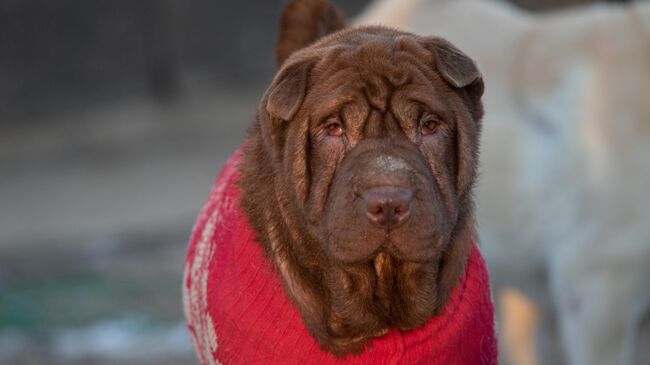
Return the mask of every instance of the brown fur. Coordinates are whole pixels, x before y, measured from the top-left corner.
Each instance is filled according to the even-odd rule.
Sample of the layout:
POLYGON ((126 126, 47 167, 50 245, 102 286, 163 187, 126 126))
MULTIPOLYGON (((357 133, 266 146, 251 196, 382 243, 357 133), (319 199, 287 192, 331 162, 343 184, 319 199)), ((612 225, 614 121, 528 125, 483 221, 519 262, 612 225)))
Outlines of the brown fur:
POLYGON ((242 206, 267 254, 274 263, 290 297, 299 310, 306 327, 323 348, 338 355, 361 351, 370 338, 381 335, 391 328, 406 330, 422 325, 439 312, 462 274, 475 231, 471 190, 475 179, 482 108, 480 100, 483 90, 480 74, 471 60, 443 39, 424 37, 380 27, 346 29, 320 39, 321 32, 312 32, 323 19, 322 13, 337 13, 326 1, 290 1, 285 11, 278 43, 278 63, 283 65, 263 98, 248 138, 241 170, 242 206), (401 227, 381 229, 370 225, 362 210, 361 194, 377 186, 397 186, 413 192, 411 215, 401 227), (420 117, 432 113, 442 122, 434 134, 422 136, 420 117), (327 136, 326 124, 331 119, 344 124, 344 137, 327 136), (300 27, 286 19, 302 18, 300 27))

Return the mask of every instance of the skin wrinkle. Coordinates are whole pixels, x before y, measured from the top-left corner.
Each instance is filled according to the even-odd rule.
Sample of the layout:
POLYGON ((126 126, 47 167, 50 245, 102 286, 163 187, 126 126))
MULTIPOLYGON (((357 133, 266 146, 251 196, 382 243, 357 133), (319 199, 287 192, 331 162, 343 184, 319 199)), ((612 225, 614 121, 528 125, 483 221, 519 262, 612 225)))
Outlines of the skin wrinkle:
POLYGON ((286 174, 294 175, 292 179, 295 183, 296 193, 296 199, 302 208, 303 205, 308 193, 308 186, 310 179, 309 170, 307 167, 307 162, 308 150, 306 141, 301 142, 300 136, 305 134, 301 129, 288 132, 290 133, 285 147, 285 156, 286 166, 285 164, 286 174), (298 141, 292 144, 293 140, 297 140, 298 141))
MULTIPOLYGON (((457 202, 455 198, 455 192, 453 188, 452 188, 454 184, 449 180, 445 181, 441 181, 441 179, 432 179, 438 192, 440 192, 445 198, 441 200, 446 203, 448 212, 454 212, 457 202)), ((448 171, 440 171, 444 166, 429 164, 434 174, 438 176, 449 176, 448 171)), ((430 160, 435 158, 436 156, 429 152, 425 150, 422 152, 425 153, 430 160)), ((455 219, 453 218, 450 220, 455 221, 455 219)))
MULTIPOLYGON (((309 305, 309 302, 314 300, 306 285, 299 285, 301 279, 294 274, 291 268, 290 263, 289 256, 285 251, 284 247, 280 246, 280 235, 277 231, 277 227, 272 224, 269 224, 268 235, 272 250, 275 254, 273 255, 276 266, 279 269, 283 276, 290 279, 285 281, 285 285, 292 294, 293 300, 303 306, 315 310, 319 307, 309 305)), ((312 313, 313 316, 316 313, 312 313)))
MULTIPOLYGON (((311 212, 314 214, 315 218, 312 222, 312 224, 318 224, 322 211, 325 207, 325 203, 329 197, 329 193, 334 176, 334 169, 319 169, 322 171, 329 171, 330 173, 325 176, 320 176, 319 179, 313 179, 317 182, 322 180, 322 184, 327 185, 322 189, 325 191, 325 195, 315 196, 320 198, 319 200, 312 203, 312 206, 319 207, 323 208, 311 212)), ((368 114, 363 112, 358 115, 362 116, 357 120, 364 120, 368 114)), ((344 156, 340 153, 337 162, 338 164, 344 156)), ((353 201, 357 200, 358 196, 354 195, 353 201)), ((361 110, 367 110, 367 108, 361 107, 361 110)), ((317 186, 312 187, 317 190, 318 186, 317 186)), ((345 115, 345 107, 343 113, 345 115)))
POLYGON ((328 80, 321 85, 314 87, 313 91, 308 94, 306 98, 306 103, 319 103, 321 106, 317 109, 313 110, 311 114, 310 119, 317 122, 323 121, 327 117, 332 115, 341 110, 344 105, 350 103, 354 103, 360 99, 352 87, 346 83, 350 73, 349 69, 341 72, 338 77, 334 75, 328 80))
MULTIPOLYGON (((416 36, 380 27, 367 27, 338 33, 323 38, 283 60, 283 66, 262 100, 255 126, 250 131, 241 169, 242 206, 268 255, 272 257, 289 296, 296 305, 307 328, 324 349, 339 355, 361 351, 371 338, 393 327, 405 330, 420 326, 439 311, 462 273, 474 232, 472 202, 458 196, 457 182, 472 187, 476 157, 471 148, 457 144, 478 144, 478 128, 458 126, 480 123, 470 111, 480 109, 478 98, 448 84, 441 71, 436 69, 438 55, 431 49, 450 46, 441 40, 416 36), (363 194, 368 188, 386 186, 404 187, 412 192, 411 217, 402 226, 385 229, 372 226, 366 217, 363 194), (449 134, 441 132, 425 137, 420 136, 420 114, 424 109, 444 118, 449 134), (339 117, 345 129, 342 137, 329 137, 324 129, 330 117, 339 117), (307 85, 297 109, 284 94, 297 91, 284 89, 289 85, 307 85), (282 74, 307 78, 285 83, 282 74), (278 119, 273 113, 292 116, 287 120, 278 119), (464 159, 468 168, 462 172, 459 162, 464 159), (309 73, 283 71, 300 70, 307 66, 309 73)), ((454 75, 454 80, 464 80, 470 77, 454 75)), ((479 77, 478 70, 467 69, 471 73, 479 77)))
POLYGON ((350 103, 345 105, 342 109, 342 115, 345 123, 344 127, 346 132, 344 141, 347 141, 346 146, 346 150, 351 150, 362 137, 364 128, 363 126, 367 124, 373 116, 372 112, 369 106, 364 100, 362 103, 350 103), (348 128, 345 126, 353 126, 355 125, 360 125, 360 128, 348 128))

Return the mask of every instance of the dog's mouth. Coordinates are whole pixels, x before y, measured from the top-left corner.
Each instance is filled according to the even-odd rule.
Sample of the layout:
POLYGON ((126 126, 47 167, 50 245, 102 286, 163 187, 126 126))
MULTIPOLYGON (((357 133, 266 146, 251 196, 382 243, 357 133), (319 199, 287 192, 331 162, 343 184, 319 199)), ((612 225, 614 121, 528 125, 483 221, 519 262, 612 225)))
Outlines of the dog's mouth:
POLYGON ((435 234, 429 235, 425 239, 417 240, 414 242, 409 240, 410 244, 403 244, 400 238, 387 233, 373 243, 365 242, 359 244, 371 245, 372 249, 364 253, 359 251, 355 242, 341 242, 330 237, 327 246, 331 248, 328 251, 328 256, 336 262, 347 266, 366 265, 372 266, 377 274, 377 276, 381 276, 378 270, 387 265, 401 263, 409 263, 420 264, 432 261, 441 253, 439 247, 442 241, 441 237, 437 237, 435 234))

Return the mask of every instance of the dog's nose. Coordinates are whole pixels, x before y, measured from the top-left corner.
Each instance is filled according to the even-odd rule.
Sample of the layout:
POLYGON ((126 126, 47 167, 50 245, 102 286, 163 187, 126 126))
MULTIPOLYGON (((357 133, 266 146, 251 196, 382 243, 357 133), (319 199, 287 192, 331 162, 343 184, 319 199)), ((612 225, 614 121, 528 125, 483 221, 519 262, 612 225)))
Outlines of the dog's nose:
POLYGON ((371 223, 383 227, 394 227, 399 225, 405 221, 410 215, 410 206, 412 198, 412 193, 410 191, 394 187, 377 187, 369 190, 364 193, 362 197, 366 205, 366 214, 371 223))

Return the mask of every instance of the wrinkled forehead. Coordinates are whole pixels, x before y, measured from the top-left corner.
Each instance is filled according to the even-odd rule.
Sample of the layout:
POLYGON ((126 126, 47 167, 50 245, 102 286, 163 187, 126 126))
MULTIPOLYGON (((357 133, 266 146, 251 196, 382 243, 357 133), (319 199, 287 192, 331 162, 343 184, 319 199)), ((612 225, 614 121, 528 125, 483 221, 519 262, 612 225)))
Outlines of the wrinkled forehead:
POLYGON ((416 81, 422 82, 433 72, 434 56, 419 36, 386 29, 369 28, 367 31, 362 28, 334 34, 313 45, 311 51, 320 55, 319 60, 312 71, 312 82, 322 82, 338 75, 352 79, 376 83, 379 76, 394 87, 398 87, 416 81))
MULTIPOLYGON (((368 107, 385 112, 396 102, 392 100, 395 93, 404 94, 404 99, 425 104, 438 104, 435 89, 445 87, 434 67, 434 53, 430 51, 420 37, 406 33, 382 29, 372 29, 372 32, 348 32, 328 37, 312 46, 310 51, 319 54, 319 60, 310 72, 307 100, 315 104, 316 118, 321 118, 348 103, 357 103, 363 99, 368 107), (314 95, 319 97, 314 101, 314 95)), ((431 105, 437 109, 440 105, 431 105)))

